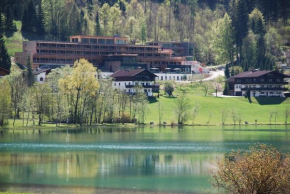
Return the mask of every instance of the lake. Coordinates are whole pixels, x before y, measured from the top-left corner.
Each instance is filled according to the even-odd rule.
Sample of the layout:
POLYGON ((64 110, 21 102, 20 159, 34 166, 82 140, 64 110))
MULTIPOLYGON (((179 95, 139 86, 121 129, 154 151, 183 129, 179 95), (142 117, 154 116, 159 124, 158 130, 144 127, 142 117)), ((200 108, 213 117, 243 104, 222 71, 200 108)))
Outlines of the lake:
POLYGON ((0 191, 56 193, 64 194, 69 193, 178 193, 216 193, 211 187, 209 171, 217 160, 233 149, 239 149, 246 150, 257 142, 273 145, 283 152, 290 152, 290 126, 254 126, 196 127, 160 127, 129 128, 107 127, 98 127, 78 129, 37 129, 0 131, 0 191))

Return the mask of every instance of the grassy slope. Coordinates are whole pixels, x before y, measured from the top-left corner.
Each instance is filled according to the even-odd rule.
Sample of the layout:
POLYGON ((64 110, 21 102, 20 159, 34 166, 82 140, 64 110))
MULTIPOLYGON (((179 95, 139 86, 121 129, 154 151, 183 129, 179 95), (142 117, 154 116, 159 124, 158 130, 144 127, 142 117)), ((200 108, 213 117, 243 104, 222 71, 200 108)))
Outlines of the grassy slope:
POLYGON ((17 21, 16 20, 17 31, 12 34, 6 33, 5 39, 6 47, 10 56, 14 56, 15 54, 15 52, 22 52, 22 41, 23 37, 21 31, 21 22, 17 21))
POLYGON ((23 41, 34 40, 42 40, 45 38, 34 33, 25 32, 21 32, 21 27, 22 23, 19 21, 15 21, 16 27, 17 27, 17 31, 13 33, 9 32, 6 32, 5 35, 4 40, 5 38, 5 44, 8 51, 8 54, 11 56, 15 56, 15 52, 22 52, 22 43, 23 41))
MULTIPOLYGON (((203 92, 200 87, 190 88, 192 87, 184 87, 184 89, 187 93, 193 106, 196 102, 200 105, 200 112, 196 118, 195 124, 199 124, 204 125, 207 123, 209 116, 209 112, 213 112, 211 120, 209 124, 212 125, 222 124, 221 115, 221 111, 225 109, 231 112, 233 108, 242 115, 242 123, 247 121, 251 124, 255 123, 256 118, 259 124, 269 124, 269 112, 273 111, 277 108, 278 112, 277 123, 281 124, 285 122, 285 107, 290 107, 290 99, 285 99, 283 102, 282 98, 259 98, 259 102, 254 98, 252 98, 253 103, 250 104, 247 99, 243 97, 227 98, 217 98, 210 95, 205 97, 203 92)), ((176 124, 177 120, 174 115, 173 108, 174 103, 176 98, 161 97, 156 99, 162 103, 165 107, 163 121, 166 121, 169 125, 173 120, 176 124)), ((149 106, 150 108, 150 112, 147 117, 147 122, 152 122, 158 123, 158 102, 151 102, 149 106)), ((175 97, 181 95, 182 90, 178 86, 174 92, 175 97)), ((226 123, 227 124, 234 124, 230 113, 226 123)), ((186 124, 190 124, 193 122, 189 120, 186 124)), ((274 116, 271 122, 274 123, 274 116)))

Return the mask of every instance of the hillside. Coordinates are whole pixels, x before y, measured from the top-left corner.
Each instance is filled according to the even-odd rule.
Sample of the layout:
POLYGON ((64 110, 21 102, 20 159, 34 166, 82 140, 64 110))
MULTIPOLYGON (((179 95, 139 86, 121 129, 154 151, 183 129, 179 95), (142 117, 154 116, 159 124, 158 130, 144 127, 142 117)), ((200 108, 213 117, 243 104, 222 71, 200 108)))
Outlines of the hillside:
POLYGON ((265 0, 252 1, 248 0, 206 1, 196 0, 186 1, 156 1, 150 0, 146 1, 136 0, 127 1, 81 0, 74 1, 68 0, 36 0, 22 1, 16 6, 14 1, 0 1, 0 6, 11 11, 3 12, 4 18, 10 22, 12 18, 16 21, 17 31, 12 35, 8 36, 7 45, 10 55, 20 50, 20 39, 39 39, 67 41, 69 36, 79 34, 112 36, 116 35, 127 36, 132 42, 140 44, 152 41, 190 41, 195 43, 194 55, 195 59, 208 65, 212 65, 229 63, 241 66, 245 69, 252 67, 261 69, 274 66, 276 62, 285 62, 284 52, 290 44, 290 2, 286 0, 269 1, 265 0), (20 33, 21 25, 23 34, 20 33))

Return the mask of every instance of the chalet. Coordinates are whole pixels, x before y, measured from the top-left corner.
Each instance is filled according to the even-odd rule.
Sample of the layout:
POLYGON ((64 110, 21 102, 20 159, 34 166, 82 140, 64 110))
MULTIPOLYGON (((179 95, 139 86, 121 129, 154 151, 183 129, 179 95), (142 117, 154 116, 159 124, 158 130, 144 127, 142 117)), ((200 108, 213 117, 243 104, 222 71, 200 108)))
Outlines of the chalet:
POLYGON ((3 68, 0 67, 0 78, 5 76, 9 74, 10 73, 9 70, 7 70, 3 68))
POLYGON ((113 84, 113 88, 125 91, 129 94, 135 94, 136 92, 136 86, 142 86, 147 96, 152 96, 154 91, 155 92, 159 92, 159 85, 155 85, 155 79, 157 76, 149 71, 144 69, 135 69, 131 70, 119 70, 110 76, 114 79, 113 84))
POLYGON ((249 71, 241 73, 228 79, 227 81, 229 85, 229 94, 232 95, 237 96, 241 96, 246 94, 247 90, 250 90, 251 96, 262 97, 284 97, 284 91, 287 90, 283 87, 288 83, 284 80, 290 76, 288 76, 283 74, 275 71, 261 71, 255 70, 253 71, 249 71))
POLYGON ((33 72, 35 79, 35 81, 39 83, 44 83, 46 79, 46 77, 51 71, 51 69, 40 69, 38 68, 34 71, 33 72))

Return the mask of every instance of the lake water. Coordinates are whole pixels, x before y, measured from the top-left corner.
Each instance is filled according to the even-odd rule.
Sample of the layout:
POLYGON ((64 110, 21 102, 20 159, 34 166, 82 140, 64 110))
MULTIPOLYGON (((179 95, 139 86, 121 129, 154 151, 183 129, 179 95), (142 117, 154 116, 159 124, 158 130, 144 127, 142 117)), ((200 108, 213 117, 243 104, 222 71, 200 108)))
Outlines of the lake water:
POLYGON ((224 153, 237 149, 247 150, 251 146, 258 142, 272 145, 284 152, 290 152, 290 126, 268 126, 258 126, 234 127, 198 127, 152 128, 148 127, 142 128, 106 128, 62 129, 52 130, 46 129, 0 131, 0 191, 20 191, 52 193, 130 193, 215 193, 211 188, 209 171, 218 158, 223 157, 224 153))

